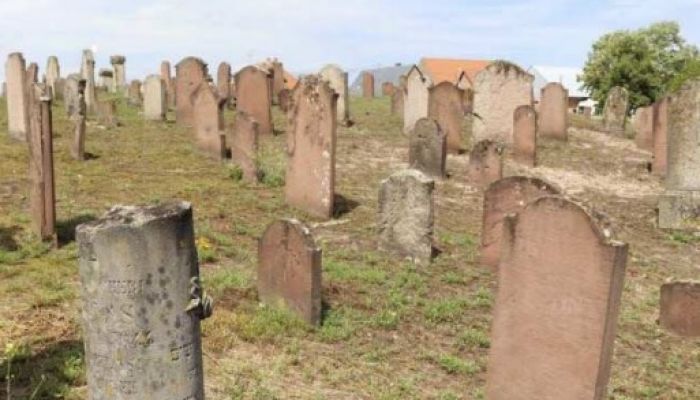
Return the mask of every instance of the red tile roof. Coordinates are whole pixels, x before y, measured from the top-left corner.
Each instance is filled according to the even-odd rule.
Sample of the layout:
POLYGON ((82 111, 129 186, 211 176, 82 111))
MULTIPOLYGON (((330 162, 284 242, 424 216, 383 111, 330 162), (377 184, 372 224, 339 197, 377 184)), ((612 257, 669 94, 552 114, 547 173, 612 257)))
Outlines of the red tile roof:
POLYGON ((435 85, 447 80, 455 84, 463 70, 471 82, 473 82, 476 74, 482 70, 492 62, 488 60, 474 60, 454 59, 432 58, 422 58, 420 62, 420 67, 431 79, 435 85))

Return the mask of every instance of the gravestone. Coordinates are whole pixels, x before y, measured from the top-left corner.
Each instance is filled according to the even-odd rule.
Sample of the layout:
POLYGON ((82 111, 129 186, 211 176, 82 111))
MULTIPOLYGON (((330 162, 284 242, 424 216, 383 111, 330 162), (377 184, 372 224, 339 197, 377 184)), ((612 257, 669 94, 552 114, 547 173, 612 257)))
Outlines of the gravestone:
POLYGON ((563 140, 567 140, 567 136, 568 90, 560 83, 551 82, 542 87, 539 108, 539 131, 542 136, 563 140))
POLYGON ((165 121, 167 110, 167 95, 165 82, 163 80, 160 75, 153 74, 148 76, 145 80, 143 85, 144 99, 144 118, 148 120, 159 121, 165 121))
POLYGON ((46 74, 45 72, 46 84, 51 88, 51 92, 55 99, 57 94, 60 93, 56 87, 56 81, 61 77, 60 72, 60 67, 58 59, 56 56, 51 56, 47 58, 46 74))
POLYGON ((66 79, 62 77, 58 77, 60 78, 57 78, 54 84, 55 90, 52 94, 54 100, 64 101, 64 94, 66 79))
POLYGON ((201 83, 206 82, 207 70, 207 65, 200 59, 193 57, 187 57, 178 63, 175 68, 176 72, 175 89, 176 120, 179 125, 189 127, 194 126, 193 102, 193 93, 199 87, 201 83))
POLYGON ((438 122, 430 118, 423 118, 418 120, 410 136, 409 143, 409 167, 422 172, 431 177, 438 178, 442 178, 446 175, 445 171, 447 148, 447 139, 438 122))
POLYGON ((282 63, 276 59, 272 58, 269 62, 270 62, 271 78, 271 84, 272 96, 271 100, 273 104, 279 104, 279 94, 285 87, 285 83, 284 68, 282 63))
POLYGON ((336 132, 337 122, 336 111, 337 95, 330 87, 328 83, 317 76, 311 75, 300 80, 292 93, 292 108, 289 112, 287 147, 287 163, 284 194, 287 203, 317 218, 330 219, 333 215, 335 190, 336 132))
POLYGON ((125 90, 127 84, 126 77, 125 67, 126 57, 121 55, 114 55, 110 57, 110 62, 113 68, 113 75, 112 86, 109 90, 113 93, 122 92, 125 90))
POLYGON ((236 114, 236 119, 231 130, 232 135, 230 143, 232 161, 241 168, 243 180, 249 182, 258 182, 260 178, 260 171, 258 165, 259 140, 258 123, 251 116, 239 110, 236 114))
POLYGON ((505 61, 494 61, 476 75, 474 85, 473 113, 477 116, 473 119, 473 143, 487 139, 501 142, 509 146, 513 143, 513 116, 516 108, 522 105, 533 105, 532 86, 534 77, 515 64, 505 61))
POLYGON ((98 75, 100 79, 98 84, 101 89, 105 89, 111 91, 113 87, 113 71, 109 69, 99 69, 98 75))
POLYGON ((78 226, 76 232, 78 246, 82 304, 82 320, 85 351, 87 386, 87 399, 204 399, 200 321, 211 314, 211 301, 203 292, 200 284, 191 208, 190 203, 180 202, 153 206, 115 206, 99 220, 78 226))
POLYGON ((362 83, 363 97, 368 98, 373 98, 374 96, 375 84, 375 80, 374 75, 370 72, 362 72, 362 83))
MULTIPOLYGON (((30 88, 32 84, 33 85, 39 83, 38 76, 38 65, 35 63, 30 63, 29 67, 27 68, 25 76, 26 82, 27 87, 30 88)), ((51 94, 47 92, 43 95, 49 96, 51 94)))
POLYGON ((220 99, 226 104, 229 102, 231 95, 230 91, 231 87, 231 67, 227 62, 223 62, 219 64, 217 71, 217 93, 220 99))
POLYGON ((659 199, 659 227, 665 229, 681 229, 696 230, 700 229, 700 79, 689 80, 680 90, 672 94, 668 102, 668 129, 667 172, 665 181, 666 191, 659 199))
POLYGON ((81 77, 86 80, 85 95, 85 99, 88 112, 93 114, 96 110, 96 105, 97 99, 96 95, 95 68, 95 62, 92 50, 87 49, 83 50, 81 68, 81 77))
POLYGON ((513 138, 513 159, 518 163, 533 168, 536 164, 537 138, 537 114, 533 107, 529 105, 524 105, 516 108, 513 118, 514 119, 513 138))
POLYGON ((217 95, 213 88, 205 81, 193 94, 194 101, 195 133, 197 147, 211 157, 216 159, 223 160, 226 156, 226 148, 223 115, 223 101, 217 95))
POLYGON ((322 305, 322 250, 316 244, 310 229, 299 221, 292 219, 283 219, 274 222, 268 226, 259 242, 258 256, 259 260, 257 285, 258 295, 261 301, 273 307, 287 308, 311 325, 319 325, 321 321, 322 305))
POLYGON ((418 170, 409 169, 395 173, 381 182, 379 194, 379 221, 378 225, 379 239, 379 249, 393 254, 402 258, 407 258, 417 265, 427 265, 431 262, 433 251, 433 234, 434 216, 433 193, 435 184, 433 180, 418 170))
POLYGON ((517 214, 508 216, 504 222, 501 257, 498 267, 498 284, 491 335, 491 346, 487 370, 486 398, 490 400, 543 400, 582 399, 601 400, 608 397, 606 387, 608 383, 627 255, 627 245, 611 239, 610 232, 580 206, 560 197, 544 196, 529 204, 517 214))
POLYGON ((84 94, 84 89, 88 82, 79 74, 70 74, 66 79, 63 94, 64 92, 64 103, 67 115, 70 117, 80 110, 80 101, 79 97, 82 89, 83 102, 85 101, 84 94))
POLYGON ((320 76, 329 83, 330 87, 335 91, 338 96, 337 107, 337 112, 338 122, 344 125, 348 125, 350 120, 349 109, 348 80, 348 74, 342 70, 339 66, 333 65, 324 66, 319 73, 320 76))
POLYGON ((696 281, 677 281, 664 284, 661 288, 660 305, 660 323, 663 328, 676 335, 684 337, 700 337, 700 282, 696 281))
POLYGON ((119 127, 119 122, 117 118, 117 106, 116 99, 107 99, 105 100, 98 100, 96 106, 96 111, 98 119, 98 124, 105 127, 109 129, 119 127))
POLYGON ((653 108, 653 146, 652 169, 652 173, 661 177, 665 177, 667 170, 667 155, 668 149, 667 140, 668 118, 668 97, 665 97, 655 102, 653 108))
POLYGON ((141 107, 143 102, 142 98, 141 87, 142 89, 142 84, 140 80, 132 80, 128 88, 128 104, 134 107, 141 107))
POLYGON ((164 82, 166 87, 166 91, 167 103, 169 109, 174 109, 176 96, 175 95, 175 84, 173 79, 171 75, 171 67, 169 61, 162 61, 161 66, 160 75, 164 82))
POLYGON ((29 133, 27 137, 29 148, 29 197, 30 209, 33 231, 41 240, 50 241, 57 245, 56 226, 55 195, 53 149, 53 136, 51 99, 47 92, 51 90, 36 84, 32 84, 28 86, 29 120, 29 133))
POLYGON ((236 95, 237 109, 247 113, 258 122, 261 135, 272 135, 273 129, 271 114, 271 102, 270 77, 268 73, 256 66, 247 66, 242 69, 235 75, 236 95))
POLYGON ((8 59, 5 65, 6 83, 6 94, 8 126, 8 134, 13 139, 22 141, 26 141, 29 130, 29 108, 28 91, 26 77, 26 65, 22 53, 15 52, 8 55, 8 59))
POLYGON ((484 188, 496 181, 502 179, 504 145, 500 143, 489 140, 482 140, 474 145, 470 153, 468 169, 468 178, 471 185, 478 188, 484 188))
MULTIPOLYGON (((72 158, 79 161, 85 160, 85 140, 86 130, 87 108, 84 97, 84 93, 86 82, 84 79, 79 79, 77 85, 77 96, 75 100, 74 108, 69 115, 69 119, 72 121, 74 134, 73 140, 71 144, 70 151, 72 158)), ((78 78, 77 74, 75 77, 78 78)))
POLYGON ((391 82, 383 82, 382 85, 382 95, 385 96, 392 96, 395 90, 396 90, 394 84, 391 82))
POLYGON ((404 89, 399 88, 394 91, 391 97, 391 115, 397 115, 403 117, 404 101, 404 89))
POLYGON ((403 117, 404 125, 403 129, 405 134, 410 133, 416 123, 419 119, 428 117, 429 105, 429 90, 431 83, 429 80, 417 66, 413 66, 406 76, 406 88, 404 92, 404 108, 403 117))
POLYGON ((286 113, 290 110, 291 106, 291 98, 292 94, 291 90, 285 88, 279 92, 278 97, 279 107, 282 112, 286 113))
POLYGON ((464 91, 453 84, 449 82, 443 82, 429 88, 429 97, 428 116, 436 120, 446 136, 447 140, 447 151, 452 154, 460 153, 463 149, 462 144, 462 125, 464 120, 463 101, 464 91))
POLYGON ((501 179, 490 184, 484 193, 480 263, 493 269, 497 268, 501 253, 504 217, 517 213, 524 209, 529 203, 543 196, 560 194, 559 190, 545 181, 535 178, 520 176, 512 176, 501 179))
POLYGON ((628 91, 624 88, 617 86, 609 90, 603 113, 603 123, 605 131, 616 136, 623 136, 625 132, 626 121, 629 104, 629 96, 628 91))
POLYGON ((654 120, 654 105, 638 108, 635 114, 635 142, 638 148, 648 151, 653 152, 653 147, 654 140, 653 136, 654 120))

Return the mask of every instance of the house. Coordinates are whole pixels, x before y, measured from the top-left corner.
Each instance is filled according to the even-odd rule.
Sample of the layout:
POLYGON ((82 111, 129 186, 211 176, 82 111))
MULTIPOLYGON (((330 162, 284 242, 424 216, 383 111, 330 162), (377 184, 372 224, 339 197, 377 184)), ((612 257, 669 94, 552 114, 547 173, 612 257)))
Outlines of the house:
POLYGON ((472 89, 472 85, 475 77, 479 72, 488 66, 492 62, 488 60, 453 59, 443 58, 431 58, 423 57, 418 64, 422 71, 428 76, 432 84, 435 85, 445 81, 452 82, 462 89, 472 89))
POLYGON ((408 73, 413 64, 405 64, 397 63, 393 66, 361 70, 350 86, 349 91, 354 95, 362 95, 362 76, 364 72, 370 72, 374 77, 374 93, 376 97, 382 96, 382 87, 385 82, 391 82, 396 87, 400 87, 400 77, 408 73))
POLYGON ((539 102, 542 88, 548 83, 553 82, 560 83, 568 90, 569 96, 568 108, 571 110, 576 110, 579 103, 590 98, 590 94, 581 87, 581 83, 577 81, 577 77, 582 74, 582 70, 578 68, 566 67, 544 66, 533 66, 527 71, 535 76, 533 84, 534 96, 535 100, 539 102))

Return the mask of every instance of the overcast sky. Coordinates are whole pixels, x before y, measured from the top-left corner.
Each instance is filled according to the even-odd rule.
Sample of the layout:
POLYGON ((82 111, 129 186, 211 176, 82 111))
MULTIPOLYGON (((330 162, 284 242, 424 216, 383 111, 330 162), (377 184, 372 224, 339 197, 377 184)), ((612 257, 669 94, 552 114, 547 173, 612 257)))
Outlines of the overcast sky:
MULTIPOLYGON (((193 55, 203 58, 214 72, 219 61, 229 61, 235 69, 270 56, 277 56, 291 72, 311 72, 330 62, 338 63, 350 71, 400 62, 413 63, 423 56, 459 58, 510 59, 526 68, 532 65, 581 66, 593 41, 606 32, 619 29, 634 29, 659 20, 675 20, 681 24, 682 33, 691 43, 700 44, 700 0, 535 0, 531 1, 493 0, 115 0, 0 0, 0 55, 22 50, 27 60, 38 63, 43 74, 48 55, 58 55, 63 75, 78 70, 82 48, 96 49, 97 69, 109 67, 109 54, 124 54, 127 58, 128 79, 142 78, 149 73, 158 73, 160 61, 166 59, 174 64, 183 57, 193 55)), ((0 69, 4 77, 4 62, 0 69)))

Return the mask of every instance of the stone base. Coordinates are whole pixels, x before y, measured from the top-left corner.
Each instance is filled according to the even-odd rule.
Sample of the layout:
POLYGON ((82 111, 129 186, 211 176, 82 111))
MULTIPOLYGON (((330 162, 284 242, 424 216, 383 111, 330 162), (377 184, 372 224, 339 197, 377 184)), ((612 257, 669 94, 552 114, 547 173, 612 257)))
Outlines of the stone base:
POLYGON ((664 229, 677 229, 700 230, 700 191, 688 191, 672 190, 666 192, 660 196, 658 206, 659 213, 658 218, 658 227, 664 229))

